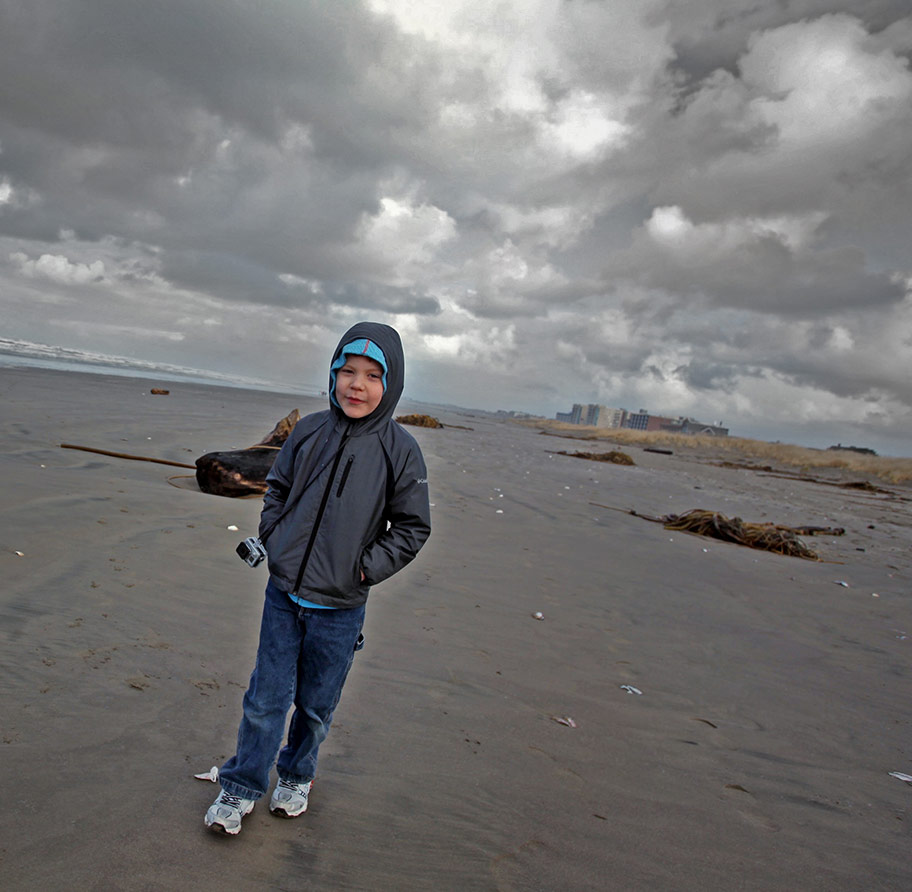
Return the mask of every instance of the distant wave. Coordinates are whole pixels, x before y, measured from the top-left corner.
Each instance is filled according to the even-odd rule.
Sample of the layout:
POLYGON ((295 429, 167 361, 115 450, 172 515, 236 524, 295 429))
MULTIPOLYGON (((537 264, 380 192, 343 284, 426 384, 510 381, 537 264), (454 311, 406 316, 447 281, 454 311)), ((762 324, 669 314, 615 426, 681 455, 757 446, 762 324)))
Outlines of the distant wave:
POLYGON ((227 374, 215 371, 154 362, 138 359, 0 337, 0 357, 7 358, 7 365, 16 363, 8 360, 23 360, 26 365, 50 368, 78 370, 101 373, 105 372, 133 377, 149 376, 170 380, 184 380, 252 389, 300 393, 308 389, 290 385, 227 374))

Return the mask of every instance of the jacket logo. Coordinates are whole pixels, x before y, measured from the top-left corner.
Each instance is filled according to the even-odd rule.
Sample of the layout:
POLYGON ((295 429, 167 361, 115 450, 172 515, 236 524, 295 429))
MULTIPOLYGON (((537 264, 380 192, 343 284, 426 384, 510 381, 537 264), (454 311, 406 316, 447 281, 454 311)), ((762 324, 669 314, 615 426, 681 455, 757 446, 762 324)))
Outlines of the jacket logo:
POLYGON ((427 484, 429 479, 425 478, 416 478, 415 483, 420 485, 421 484, 427 484))

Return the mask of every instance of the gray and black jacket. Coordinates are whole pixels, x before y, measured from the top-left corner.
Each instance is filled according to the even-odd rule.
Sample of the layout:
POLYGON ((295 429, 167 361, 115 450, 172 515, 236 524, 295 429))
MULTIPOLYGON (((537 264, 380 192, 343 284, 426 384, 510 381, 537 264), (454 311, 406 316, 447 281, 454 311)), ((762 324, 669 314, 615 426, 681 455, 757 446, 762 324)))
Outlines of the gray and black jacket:
POLYGON ((326 607, 353 608, 366 602, 370 586, 390 577, 414 558, 431 533, 426 466, 417 441, 392 418, 404 385, 404 358, 399 335, 392 327, 366 321, 353 326, 338 343, 332 362, 340 356, 342 347, 359 338, 369 338, 381 348, 387 361, 387 383, 379 405, 368 417, 351 421, 333 402, 328 410, 309 415, 298 423, 280 451, 269 474, 259 530, 266 539, 269 573, 274 584, 280 589, 326 607))

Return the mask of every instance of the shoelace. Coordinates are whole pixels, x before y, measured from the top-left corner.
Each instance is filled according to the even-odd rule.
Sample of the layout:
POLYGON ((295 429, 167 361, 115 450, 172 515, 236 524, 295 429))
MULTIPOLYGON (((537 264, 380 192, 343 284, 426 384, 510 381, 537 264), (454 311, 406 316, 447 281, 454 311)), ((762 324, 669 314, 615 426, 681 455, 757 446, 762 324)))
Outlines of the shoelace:
POLYGON ((241 796, 233 795, 223 791, 220 797, 220 800, 222 804, 228 805, 239 809, 240 807, 241 796))
POLYGON ((297 791, 299 786, 303 786, 287 780, 280 778, 278 784, 281 787, 293 791, 297 791))

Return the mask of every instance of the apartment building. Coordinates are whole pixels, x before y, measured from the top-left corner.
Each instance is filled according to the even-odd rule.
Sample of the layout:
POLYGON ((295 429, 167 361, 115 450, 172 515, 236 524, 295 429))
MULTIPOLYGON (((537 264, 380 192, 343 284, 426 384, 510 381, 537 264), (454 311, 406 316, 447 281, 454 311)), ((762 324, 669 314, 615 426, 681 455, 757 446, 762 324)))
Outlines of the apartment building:
POLYGON ((708 424, 682 416, 674 418, 650 414, 645 408, 632 413, 622 408, 612 408, 598 404, 574 404, 569 413, 556 413, 556 420, 571 424, 607 428, 624 428, 645 431, 663 431, 690 434, 701 434, 717 436, 729 436, 729 430, 720 424, 708 424))

